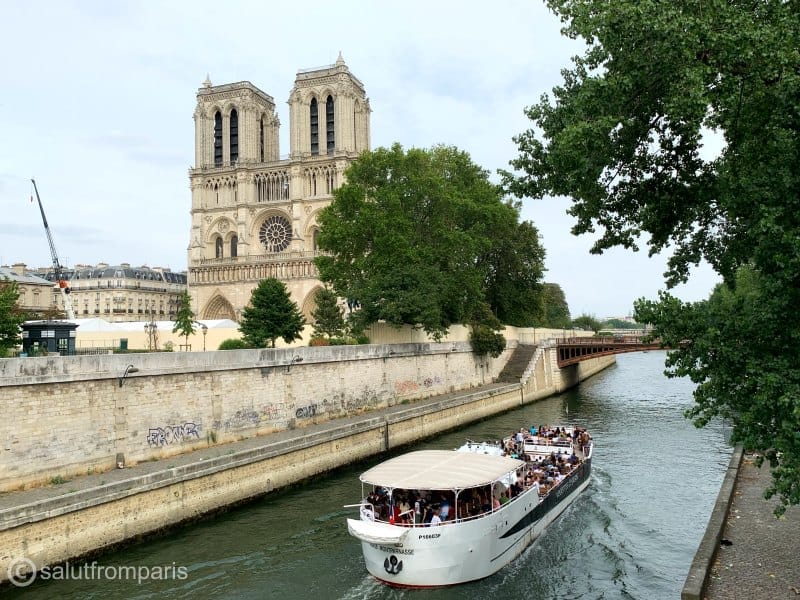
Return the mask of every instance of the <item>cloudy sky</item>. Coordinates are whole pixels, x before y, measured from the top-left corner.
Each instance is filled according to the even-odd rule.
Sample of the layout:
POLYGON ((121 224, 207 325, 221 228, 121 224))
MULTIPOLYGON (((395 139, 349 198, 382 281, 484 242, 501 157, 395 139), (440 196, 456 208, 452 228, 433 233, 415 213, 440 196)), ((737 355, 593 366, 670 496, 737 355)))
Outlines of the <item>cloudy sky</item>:
MULTIPOLYGON (((372 108, 372 146, 428 147, 440 143, 458 146, 491 173, 506 167, 517 151, 511 137, 530 126, 522 110, 560 82, 560 71, 581 46, 559 35, 560 21, 537 0, 492 3, 464 1, 381 3, 376 2, 150 1, 33 1, 5 3, 0 41, 2 90, 0 104, 0 264, 50 265, 49 249, 36 204, 29 203, 35 177, 62 264, 127 262, 185 270, 191 198, 187 171, 193 164, 195 94, 208 73, 214 85, 247 80, 274 97, 282 124, 281 154, 288 154, 288 96, 298 70, 334 63, 340 51, 352 72, 364 83, 372 108)), ((662 288, 666 259, 617 249, 599 257, 588 254, 592 239, 570 235, 569 199, 525 200, 523 216, 538 225, 548 255, 546 280, 562 285, 573 315, 620 316, 629 314, 636 297, 654 298, 662 288)), ((685 300, 705 299, 718 278, 703 265, 674 293, 685 300)))

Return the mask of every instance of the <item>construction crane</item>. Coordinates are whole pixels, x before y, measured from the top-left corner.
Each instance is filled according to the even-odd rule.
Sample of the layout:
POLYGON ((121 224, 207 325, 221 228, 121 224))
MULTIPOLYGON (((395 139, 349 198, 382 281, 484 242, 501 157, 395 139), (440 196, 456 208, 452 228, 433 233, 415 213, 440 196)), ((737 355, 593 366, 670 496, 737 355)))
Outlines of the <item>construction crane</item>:
POLYGON ((68 320, 73 320, 75 316, 70 296, 70 290, 68 282, 64 279, 63 272, 63 268, 60 263, 50 230, 40 198, 35 180, 31 179, 34 189, 41 214, 50 249, 52 260, 55 279, 62 296, 66 316, 68 320))

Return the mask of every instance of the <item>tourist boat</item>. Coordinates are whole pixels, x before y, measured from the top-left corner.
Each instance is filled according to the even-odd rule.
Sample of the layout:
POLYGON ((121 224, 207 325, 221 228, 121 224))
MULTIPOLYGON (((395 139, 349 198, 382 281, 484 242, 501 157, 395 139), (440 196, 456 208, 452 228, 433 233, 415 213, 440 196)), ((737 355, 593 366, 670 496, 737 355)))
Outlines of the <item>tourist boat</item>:
POLYGON ((539 430, 526 430, 522 442, 513 437, 497 442, 469 442, 457 450, 423 450, 400 455, 371 468, 361 475, 362 501, 352 507, 360 507, 360 519, 347 518, 348 532, 360 540, 368 572, 382 582, 398 587, 431 587, 453 585, 483 578, 495 573, 522 553, 576 498, 589 484, 593 444, 586 430, 569 427, 543 427, 539 430))

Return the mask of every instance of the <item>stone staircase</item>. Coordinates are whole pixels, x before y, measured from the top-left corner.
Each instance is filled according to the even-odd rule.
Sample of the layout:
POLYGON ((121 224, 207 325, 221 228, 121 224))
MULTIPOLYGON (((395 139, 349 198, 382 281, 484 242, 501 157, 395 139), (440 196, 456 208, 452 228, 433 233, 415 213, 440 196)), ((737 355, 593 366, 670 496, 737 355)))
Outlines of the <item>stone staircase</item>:
POLYGON ((534 345, 518 345, 497 378, 497 382, 508 383, 520 383, 527 368, 538 346, 534 345))

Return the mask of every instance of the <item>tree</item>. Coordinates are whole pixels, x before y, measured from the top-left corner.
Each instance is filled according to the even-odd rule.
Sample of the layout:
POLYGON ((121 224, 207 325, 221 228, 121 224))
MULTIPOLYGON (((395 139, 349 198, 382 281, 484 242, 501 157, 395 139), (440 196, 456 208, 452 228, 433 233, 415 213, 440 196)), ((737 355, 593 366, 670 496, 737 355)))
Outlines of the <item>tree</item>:
POLYGON ((25 318, 24 314, 17 308, 17 301, 19 297, 19 289, 16 281, 5 278, 0 281, 0 357, 6 356, 9 350, 15 347, 21 343, 21 337, 19 329, 20 324, 24 322, 25 318))
POLYGON ((543 290, 542 300, 543 308, 543 319, 541 326, 555 329, 571 327, 571 322, 569 308, 563 291, 559 284, 551 283, 543 283, 543 290))
MULTIPOLYGON (((488 180, 488 173, 473 163, 467 154, 452 147, 438 146, 430 150, 412 149, 405 151, 397 143, 389 149, 381 148, 363 154, 347 169, 347 183, 334 191, 334 201, 317 217, 321 228, 318 245, 331 254, 316 259, 321 279, 331 284, 338 296, 356 301, 360 307, 353 315, 362 327, 382 319, 395 327, 407 324, 420 327, 437 339, 454 323, 467 323, 481 304, 487 300, 487 289, 494 288, 493 300, 509 283, 502 278, 501 261, 505 260, 519 271, 533 264, 538 271, 519 278, 520 286, 527 285, 541 272, 540 252, 532 256, 529 263, 502 245, 510 244, 527 251, 538 238, 532 226, 519 227, 517 208, 503 200, 500 189, 488 180)), ((496 305, 492 309, 507 310, 496 305)))
POLYGON ((506 339, 500 332, 503 328, 501 322, 493 315, 489 306, 484 303, 477 310, 470 324, 470 342, 474 353, 478 355, 489 355, 496 358, 506 349, 506 339))
POLYGON ((603 327, 601 324, 594 316, 583 314, 572 321, 572 326, 581 328, 586 330, 590 330, 596 333, 603 327))
POLYGON ((514 207, 514 221, 505 228, 506 238, 493 245, 482 260, 487 270, 485 286, 486 292, 486 299, 498 319, 505 324, 521 327, 529 327, 535 325, 543 317, 543 307, 542 303, 543 289, 542 279, 544 271, 545 250, 541 244, 539 232, 531 221, 516 223, 519 207, 514 207))
POLYGON ((185 345, 188 350, 188 339, 189 335, 194 335, 195 331, 195 316, 191 308, 191 298, 188 291, 184 291, 180 299, 180 303, 172 333, 178 333, 185 338, 185 345))
POLYGON ((248 349, 252 347, 241 339, 237 339, 231 338, 232 339, 227 339, 220 343, 218 350, 227 350, 248 349))
POLYGON ((640 323, 634 322, 629 321, 616 318, 612 318, 606 320, 602 325, 603 328, 614 329, 643 329, 644 325, 640 323))
POLYGON ((712 2, 636 0, 548 0, 549 7, 562 17, 567 35, 586 40, 587 50, 565 74, 564 84, 526 111, 535 127, 515 138, 521 155, 511 163, 519 172, 503 176, 508 189, 519 196, 570 195, 576 234, 600 231, 592 249, 596 254, 616 245, 634 249, 645 239, 651 253, 672 249, 665 280, 669 288, 688 278, 690 267, 704 259, 722 276, 723 284, 706 303, 685 304, 664 293, 656 303, 639 302, 636 318, 650 321, 658 334, 684 344, 669 360, 673 377, 684 373, 698 383, 695 408, 690 414, 700 426, 717 414, 732 418, 732 441, 743 441, 768 459, 774 476, 767 496, 778 495, 783 506, 800 502, 800 394, 796 391, 800 374, 800 315, 796 309, 800 302, 800 112, 800 24, 795 3, 777 0, 712 2), (707 146, 721 145, 716 154, 702 151, 707 146), (742 269, 749 271, 747 285, 740 280, 742 269))
POLYGON ((312 314, 314 321, 313 328, 315 336, 325 336, 329 339, 333 337, 341 337, 345 329, 345 322, 336 295, 329 288, 323 288, 315 295, 316 307, 312 314))
POLYGON ((295 340, 300 338, 305 323, 305 319, 295 303, 291 299, 285 284, 277 279, 269 278, 259 282, 258 286, 253 290, 249 306, 245 307, 239 329, 245 342, 255 348, 266 347, 268 341, 270 347, 275 347, 275 340, 280 337, 288 344, 295 340))

